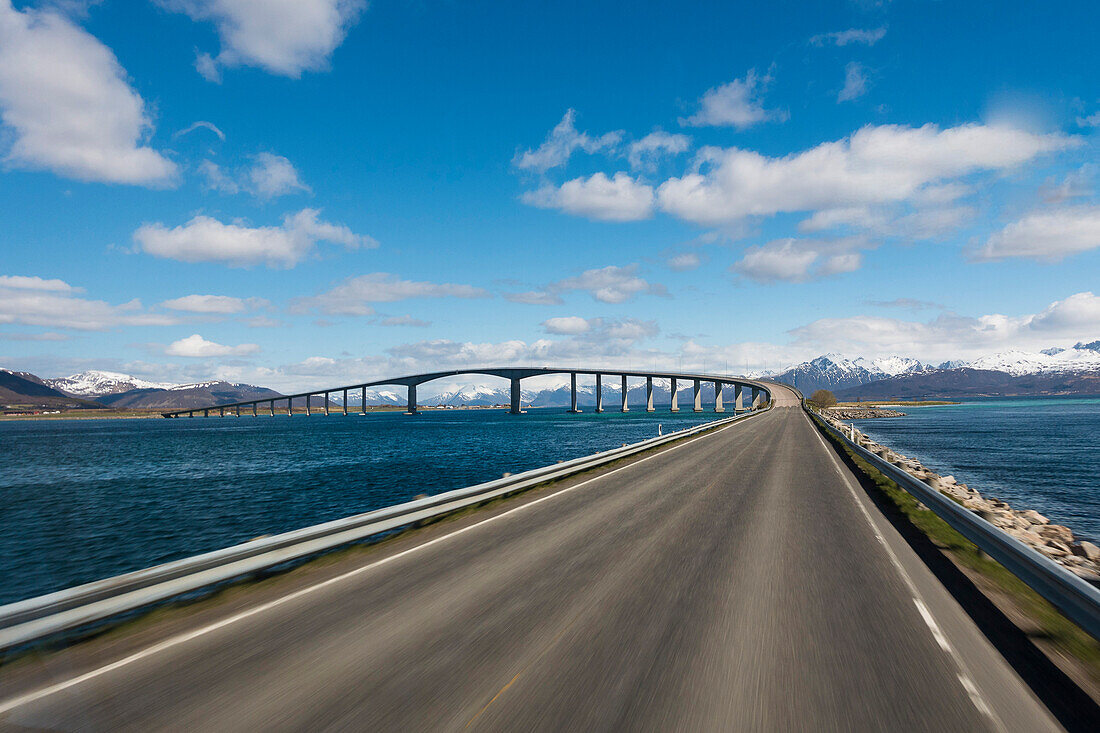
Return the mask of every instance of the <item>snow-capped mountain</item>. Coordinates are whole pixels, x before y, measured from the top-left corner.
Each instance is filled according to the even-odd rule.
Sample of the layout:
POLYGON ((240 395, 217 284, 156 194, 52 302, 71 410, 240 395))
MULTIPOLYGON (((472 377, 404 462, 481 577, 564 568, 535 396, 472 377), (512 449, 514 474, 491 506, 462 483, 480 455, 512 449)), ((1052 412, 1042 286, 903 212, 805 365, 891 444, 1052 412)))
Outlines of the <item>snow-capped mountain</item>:
POLYGON ((157 383, 148 381, 126 374, 95 370, 90 370, 66 377, 42 380, 49 386, 67 394, 79 397, 94 399, 98 397, 125 392, 135 389, 166 389, 178 386, 170 383, 157 383))
POLYGON ((872 359, 861 358, 854 360, 854 364, 867 370, 869 374, 876 375, 882 374, 892 376, 921 370, 925 368, 920 361, 911 358, 895 356, 872 359))
POLYGON ((1068 349, 1046 349, 1039 352, 1007 351, 976 359, 966 364, 969 368, 1003 372, 1018 376, 1032 374, 1057 374, 1100 371, 1100 341, 1090 344, 1079 343, 1068 349))

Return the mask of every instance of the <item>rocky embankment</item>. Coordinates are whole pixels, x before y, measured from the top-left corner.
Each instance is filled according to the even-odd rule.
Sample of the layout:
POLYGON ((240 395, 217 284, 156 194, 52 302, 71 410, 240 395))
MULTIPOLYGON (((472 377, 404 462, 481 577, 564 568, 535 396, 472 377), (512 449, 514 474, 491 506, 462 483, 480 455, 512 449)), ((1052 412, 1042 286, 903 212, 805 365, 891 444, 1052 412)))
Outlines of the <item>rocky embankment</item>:
POLYGON ((905 413, 893 410, 875 407, 833 407, 827 409, 827 414, 832 417, 842 420, 864 419, 875 418, 900 417, 905 416, 905 413))
MULTIPOLYGON (((1051 523, 1048 518, 1033 510, 1015 510, 1002 500, 984 497, 976 490, 956 481, 952 475, 942 476, 927 469, 917 460, 903 455, 874 441, 856 429, 854 433, 855 441, 864 448, 946 495, 1000 529, 1059 563, 1077 575, 1093 583, 1100 583, 1100 547, 1090 542, 1077 539, 1068 527, 1051 523)), ((849 435, 850 427, 840 422, 832 410, 824 418, 837 429, 849 435)))

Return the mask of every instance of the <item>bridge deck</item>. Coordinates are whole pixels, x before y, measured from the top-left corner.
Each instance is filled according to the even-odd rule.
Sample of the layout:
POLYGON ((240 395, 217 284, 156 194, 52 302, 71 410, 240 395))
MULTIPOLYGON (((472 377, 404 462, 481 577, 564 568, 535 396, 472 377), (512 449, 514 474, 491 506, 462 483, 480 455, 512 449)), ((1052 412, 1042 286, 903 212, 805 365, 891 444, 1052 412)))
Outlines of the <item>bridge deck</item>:
MULTIPOLYGON (((795 729, 916 730, 1048 730, 1056 727, 1047 712, 893 529, 877 513, 797 408, 781 408, 602 475, 549 488, 453 522, 443 523, 333 565, 304 569, 191 614, 178 613, 121 639, 99 639, 10 669, 0 668, 0 728, 249 730, 339 728, 425 730, 587 730, 791 730, 795 729), (60 685, 47 695, 32 694, 50 683, 60 685)), ((794 401, 785 390, 779 404, 794 401)))

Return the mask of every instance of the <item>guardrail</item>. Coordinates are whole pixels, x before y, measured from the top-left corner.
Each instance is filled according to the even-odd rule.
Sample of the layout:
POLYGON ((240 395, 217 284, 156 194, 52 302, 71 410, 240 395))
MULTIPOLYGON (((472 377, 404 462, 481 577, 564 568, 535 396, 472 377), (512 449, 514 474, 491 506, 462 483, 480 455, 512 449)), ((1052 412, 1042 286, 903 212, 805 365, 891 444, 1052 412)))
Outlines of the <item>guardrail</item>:
POLYGON ((1100 590, 1034 549, 1026 545, 907 472, 866 449, 823 419, 818 418, 818 424, 850 450, 904 489, 981 550, 998 562, 1096 639, 1100 639, 1100 590))
POLYGON ((423 521, 435 518, 581 472, 688 437, 739 421, 764 411, 752 411, 621 447, 483 483, 257 540, 13 603, 0 607, 0 652, 102 622, 159 603, 251 574, 423 521))

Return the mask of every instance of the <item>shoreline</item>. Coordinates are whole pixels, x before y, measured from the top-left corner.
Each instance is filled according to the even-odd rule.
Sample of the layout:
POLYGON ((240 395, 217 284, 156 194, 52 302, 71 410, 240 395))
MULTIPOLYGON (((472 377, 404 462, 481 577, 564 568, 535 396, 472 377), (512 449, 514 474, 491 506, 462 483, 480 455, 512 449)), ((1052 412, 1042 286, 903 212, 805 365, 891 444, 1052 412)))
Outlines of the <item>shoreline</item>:
POLYGON ((918 459, 909 457, 873 440, 853 425, 846 424, 830 414, 822 414, 823 418, 840 431, 852 433, 857 444, 927 484, 1018 540, 1031 547, 1076 575, 1094 584, 1100 584, 1100 547, 1089 541, 1078 538, 1069 527, 1052 523, 1049 519, 1033 509, 1014 509, 1006 502, 994 497, 986 497, 966 484, 957 482, 953 475, 940 475, 923 466, 918 459))

